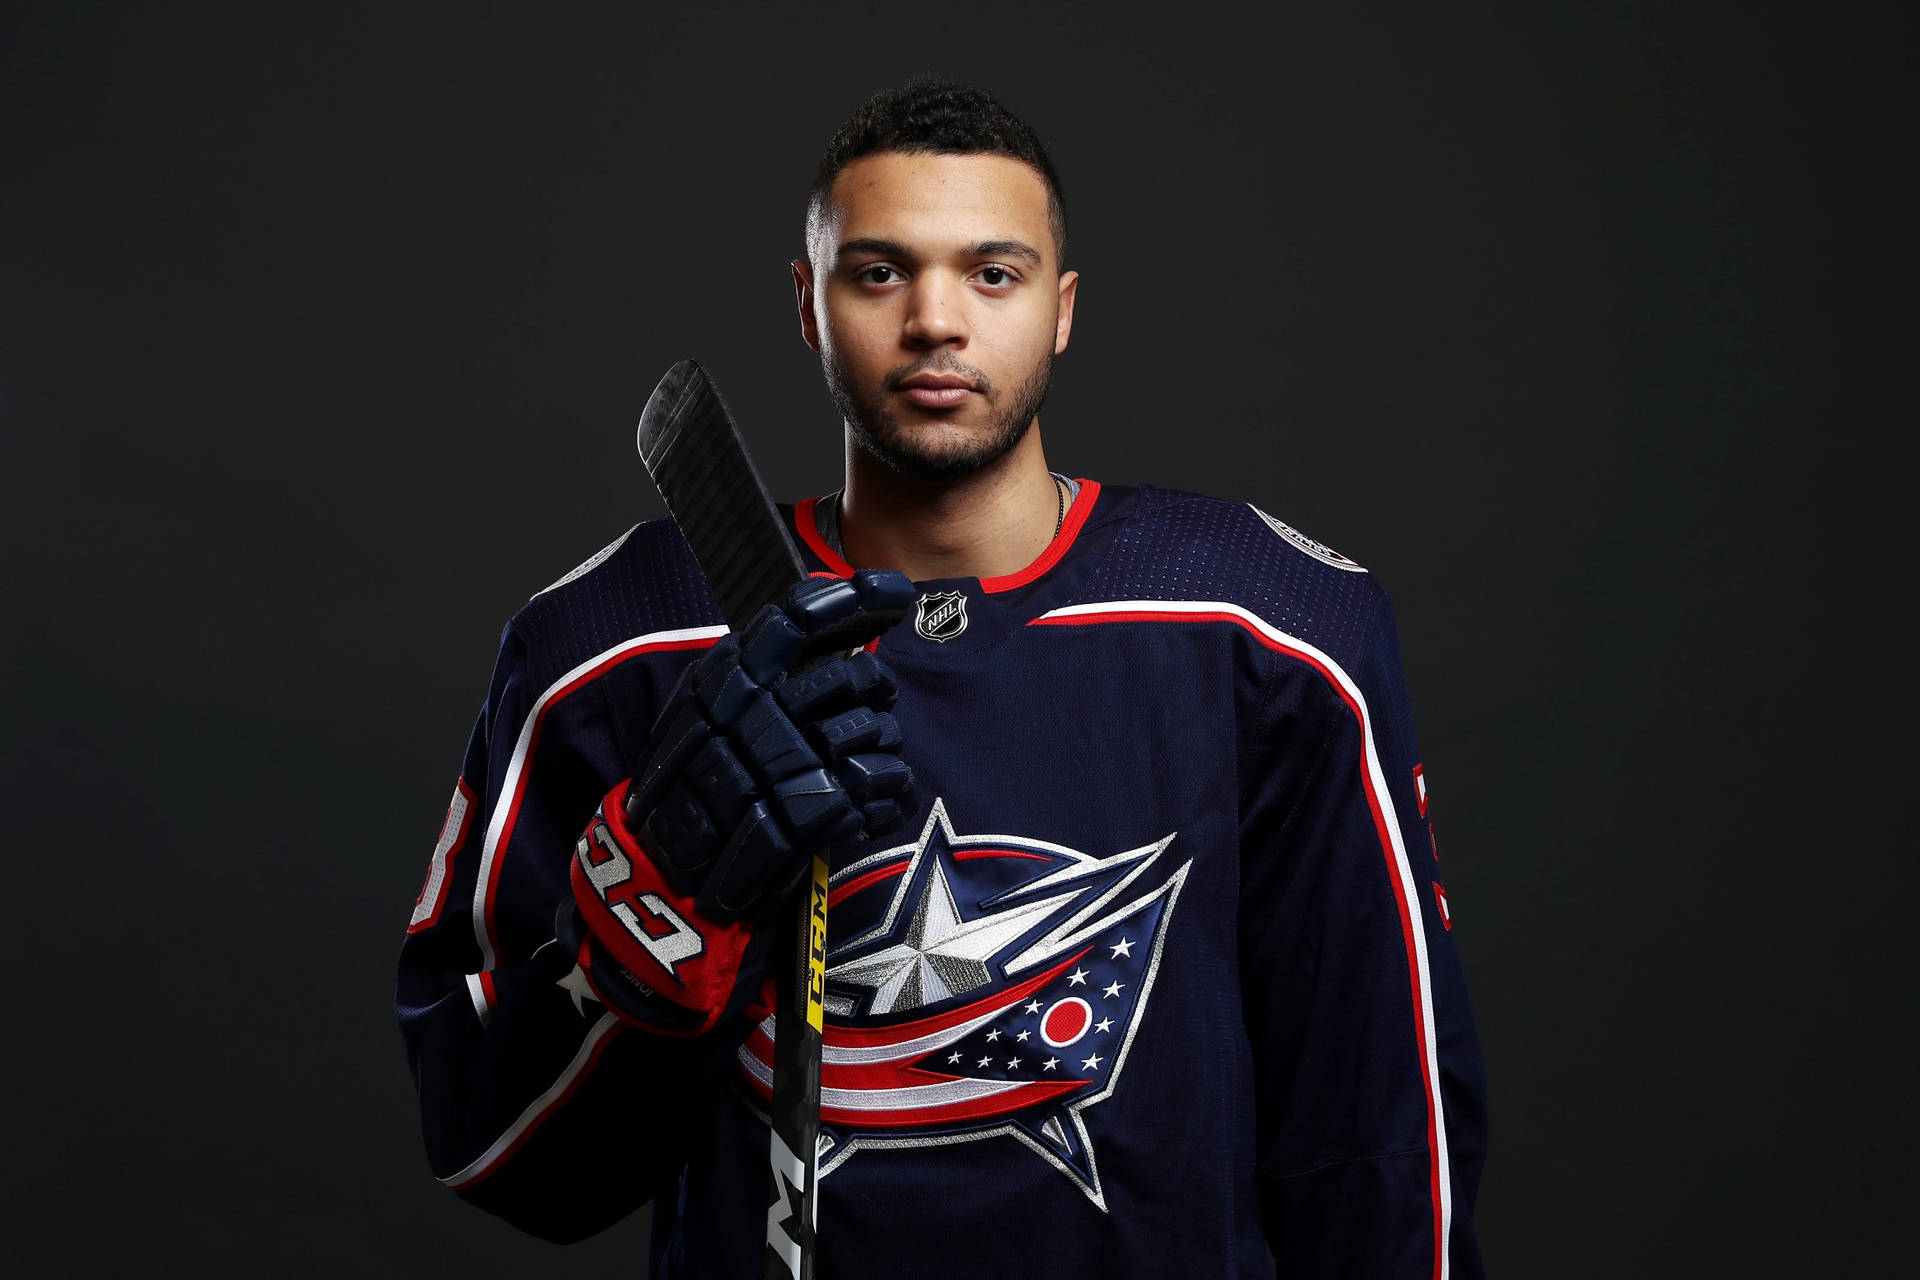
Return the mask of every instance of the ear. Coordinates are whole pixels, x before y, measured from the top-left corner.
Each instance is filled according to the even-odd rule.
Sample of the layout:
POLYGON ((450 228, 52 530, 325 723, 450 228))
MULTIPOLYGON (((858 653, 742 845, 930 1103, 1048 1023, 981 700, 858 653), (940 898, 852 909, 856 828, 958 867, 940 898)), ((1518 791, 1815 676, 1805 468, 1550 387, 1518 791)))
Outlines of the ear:
POLYGON ((790 265, 796 292, 796 301, 801 324, 803 339, 814 352, 820 352, 820 344, 817 318, 814 311, 813 275, 810 263, 804 259, 791 260, 790 265))
POLYGON ((1067 271, 1060 274, 1058 285, 1058 304, 1054 355, 1060 355, 1067 349, 1073 318, 1078 278, 1078 271, 1067 271))

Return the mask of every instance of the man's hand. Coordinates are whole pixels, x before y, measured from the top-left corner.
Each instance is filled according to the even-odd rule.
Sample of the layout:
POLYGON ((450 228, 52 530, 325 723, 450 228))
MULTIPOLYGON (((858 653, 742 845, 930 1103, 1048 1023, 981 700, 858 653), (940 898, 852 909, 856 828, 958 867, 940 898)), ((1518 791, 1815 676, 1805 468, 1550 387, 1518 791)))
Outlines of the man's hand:
MULTIPOLYGON (((856 837, 883 835, 918 808, 911 769, 899 758, 900 732, 890 710, 897 690, 883 663, 866 651, 809 662, 812 642, 847 648, 865 644, 899 622, 916 595, 909 581, 896 571, 864 571, 849 579, 811 579, 794 587, 782 605, 765 607, 744 633, 729 634, 686 670, 655 725, 651 755, 633 779, 616 787, 579 846, 571 876, 579 917, 595 941, 628 976, 698 1017, 704 1031, 730 1002, 753 927, 799 882, 815 852, 856 837)), ((591 949, 581 940, 582 965, 593 975, 591 949)))

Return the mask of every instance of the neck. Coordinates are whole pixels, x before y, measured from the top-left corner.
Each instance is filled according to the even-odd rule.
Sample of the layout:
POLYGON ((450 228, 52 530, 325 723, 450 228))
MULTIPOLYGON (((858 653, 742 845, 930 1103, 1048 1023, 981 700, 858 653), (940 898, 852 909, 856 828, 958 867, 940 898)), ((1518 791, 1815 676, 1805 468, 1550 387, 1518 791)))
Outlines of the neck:
POLYGON ((990 466, 965 477, 932 479, 903 475, 887 467, 848 439, 846 458, 846 482, 841 509, 841 540, 846 559, 856 568, 896 568, 915 580, 964 577, 990 578, 1015 573, 1039 557, 1054 535, 1062 498, 1046 465, 1037 421, 1014 448, 990 466))

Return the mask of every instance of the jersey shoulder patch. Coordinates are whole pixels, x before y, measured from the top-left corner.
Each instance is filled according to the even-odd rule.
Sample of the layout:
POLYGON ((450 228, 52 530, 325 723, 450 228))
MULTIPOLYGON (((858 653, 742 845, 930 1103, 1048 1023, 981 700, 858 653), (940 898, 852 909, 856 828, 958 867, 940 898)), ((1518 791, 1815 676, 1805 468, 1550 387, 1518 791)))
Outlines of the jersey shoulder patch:
POLYGON ((535 594, 536 598, 574 581, 593 571, 616 553, 640 526, 636 524, 612 542, 598 551, 560 578, 535 594))
POLYGON ((1247 506, 1277 534, 1302 552, 1321 562, 1345 571, 1362 573, 1366 572, 1363 566, 1260 509, 1251 502, 1247 506))

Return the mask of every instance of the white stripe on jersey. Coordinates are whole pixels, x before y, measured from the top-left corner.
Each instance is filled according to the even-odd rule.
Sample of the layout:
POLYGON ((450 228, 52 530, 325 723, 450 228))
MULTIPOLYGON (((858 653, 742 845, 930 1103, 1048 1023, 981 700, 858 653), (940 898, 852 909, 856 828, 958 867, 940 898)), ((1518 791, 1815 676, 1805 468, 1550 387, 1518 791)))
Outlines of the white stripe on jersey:
POLYGON ((1041 615, 1035 622, 1054 620, 1100 621, 1099 614, 1160 614, 1170 621, 1187 614, 1226 614, 1279 649, 1293 653, 1320 669, 1358 710, 1364 745, 1365 784, 1377 803, 1390 844, 1397 892, 1412 927, 1410 931, 1418 978, 1427 1089, 1431 1100, 1440 1218, 1436 1274, 1440 1280, 1448 1280, 1450 1269, 1451 1185, 1432 1003, 1432 993, 1421 899, 1404 844, 1397 816, 1375 746, 1373 729, 1364 697, 1352 678, 1332 658, 1314 646, 1275 627, 1247 609, 1229 602, 1199 601, 1133 600, 1070 605, 1041 615))
POLYGON ((483 1028, 491 1026, 491 1006, 479 973, 464 975, 471 1003, 483 1028))
POLYGON ((510 1126, 479 1156, 466 1167, 440 1180, 445 1185, 457 1189, 475 1180, 487 1172, 569 1095, 605 1043, 621 1026, 614 1013, 606 1012, 591 1028, 567 1066, 551 1085, 528 1105, 510 1126))

